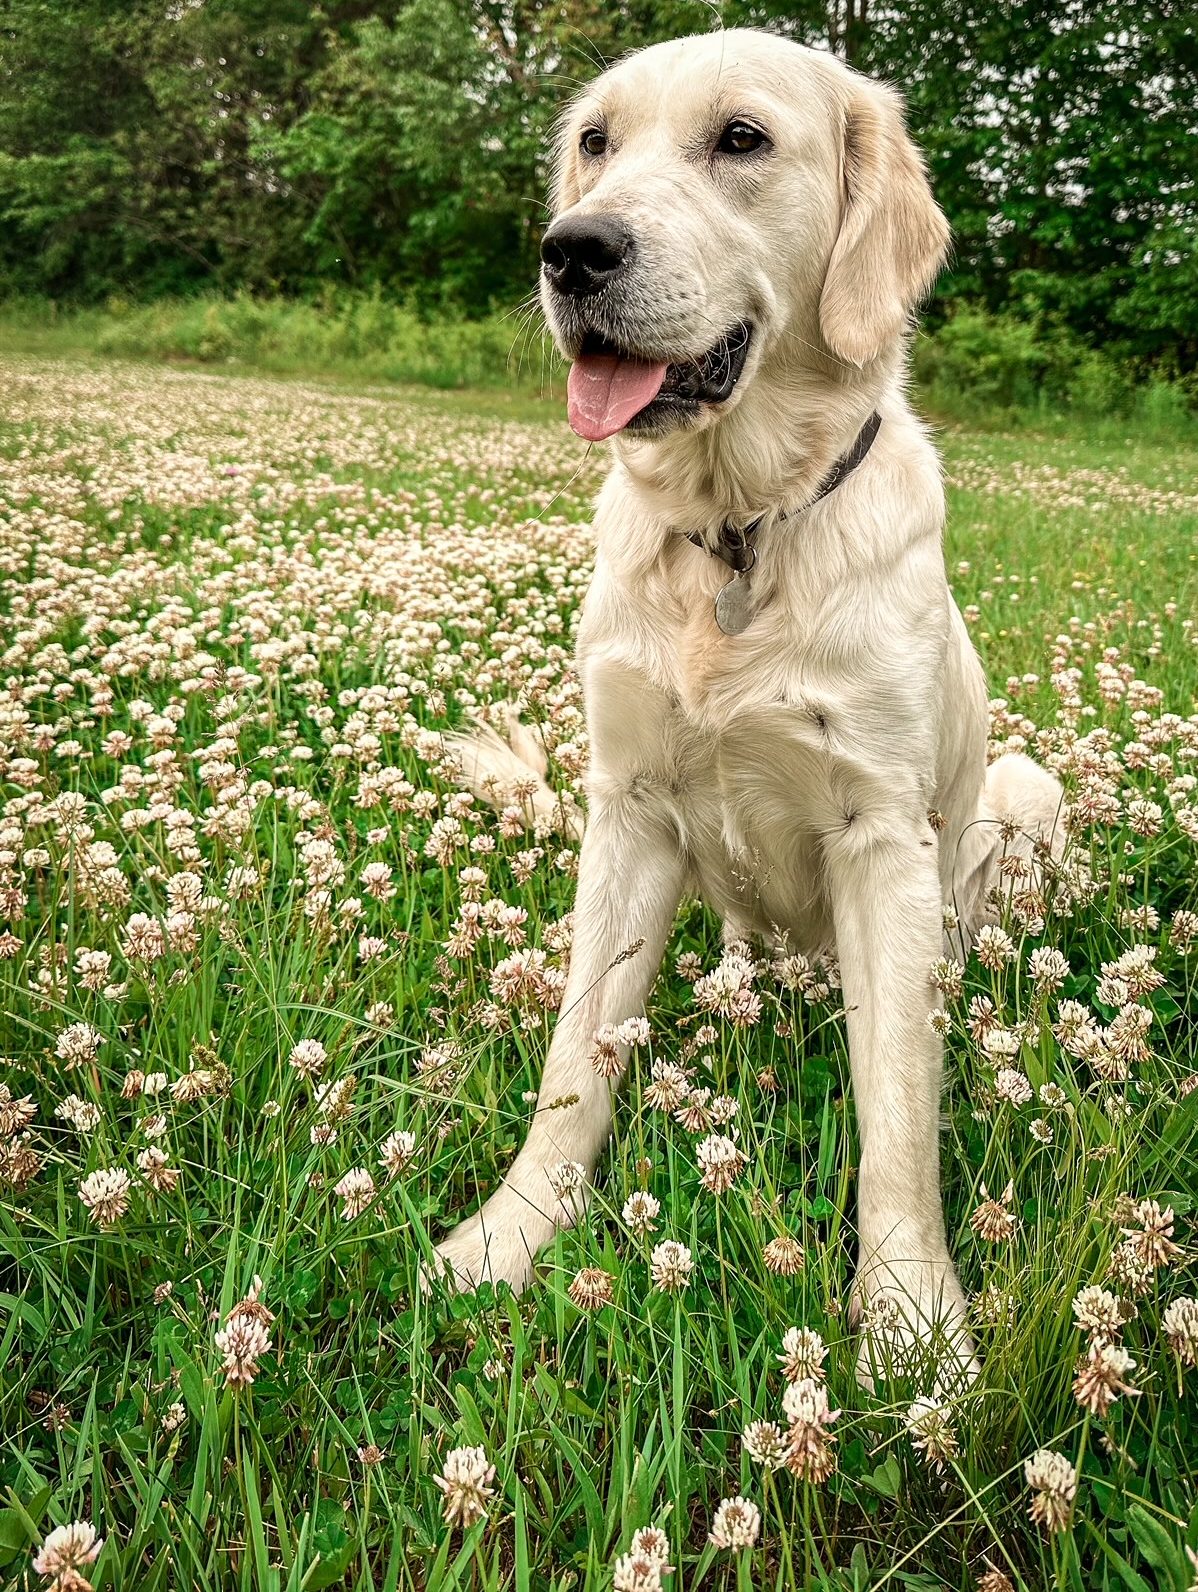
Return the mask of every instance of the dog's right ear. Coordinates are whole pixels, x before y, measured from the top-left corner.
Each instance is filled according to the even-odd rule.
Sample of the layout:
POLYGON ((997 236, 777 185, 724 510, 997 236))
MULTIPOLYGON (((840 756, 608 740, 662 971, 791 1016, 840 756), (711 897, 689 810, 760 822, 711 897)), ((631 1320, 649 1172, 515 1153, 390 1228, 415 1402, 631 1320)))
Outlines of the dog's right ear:
POLYGON ((820 329, 828 348, 840 358, 859 367, 877 356, 903 332, 920 297, 930 288, 945 258, 950 236, 947 222, 935 202, 919 151, 905 129, 902 98, 886 87, 861 82, 846 109, 843 138, 843 194, 840 230, 828 265, 820 302, 820 329))

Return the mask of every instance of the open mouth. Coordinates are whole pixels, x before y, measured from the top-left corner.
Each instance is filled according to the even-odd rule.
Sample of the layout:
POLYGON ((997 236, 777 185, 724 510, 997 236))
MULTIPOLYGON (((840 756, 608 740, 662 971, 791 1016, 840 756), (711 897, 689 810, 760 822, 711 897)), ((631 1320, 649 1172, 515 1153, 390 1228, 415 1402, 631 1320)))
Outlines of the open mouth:
POLYGON ((700 357, 668 363, 620 346, 597 333, 587 333, 571 368, 568 384, 569 421, 575 432, 591 441, 603 440, 622 430, 649 430, 698 410, 701 406, 721 403, 730 396, 744 370, 752 335, 751 325, 741 321, 700 357))

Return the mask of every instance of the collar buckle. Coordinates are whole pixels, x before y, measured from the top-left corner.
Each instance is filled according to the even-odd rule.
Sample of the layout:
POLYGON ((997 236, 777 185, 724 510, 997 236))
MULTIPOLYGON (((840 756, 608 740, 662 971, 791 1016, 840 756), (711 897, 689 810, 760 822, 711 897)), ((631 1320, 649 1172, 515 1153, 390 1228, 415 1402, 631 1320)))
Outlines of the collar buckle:
POLYGON ((747 525, 738 528, 727 521, 722 526, 716 551, 718 556, 738 574, 745 574, 752 570, 758 558, 753 539, 765 516, 761 515, 747 525))

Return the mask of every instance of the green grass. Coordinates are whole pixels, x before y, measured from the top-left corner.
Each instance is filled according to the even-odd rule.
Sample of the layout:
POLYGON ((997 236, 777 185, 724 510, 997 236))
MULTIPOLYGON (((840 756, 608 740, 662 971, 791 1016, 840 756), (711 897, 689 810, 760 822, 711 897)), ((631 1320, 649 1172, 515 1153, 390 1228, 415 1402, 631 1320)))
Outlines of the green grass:
POLYGON ((989 1564, 1026 1589, 1187 1588, 1198 1529, 1198 1379, 1161 1336, 1168 1302, 1197 1292, 1192 1272, 1198 1115, 1192 1015, 1195 962, 1169 939, 1177 911, 1194 909, 1195 633, 1198 452, 1135 430, 945 428, 949 575, 992 678, 995 740, 1021 735, 1041 757, 1068 749, 1070 711, 1051 682, 1076 666, 1080 735, 1103 729, 1117 811, 1075 837, 1095 876, 1091 900, 1049 910, 1042 936, 1012 928, 1018 957, 995 972, 971 960, 951 1010, 943 1154, 949 1239, 978 1312, 982 1378, 951 1410, 959 1451, 936 1473, 913 1447, 903 1417, 920 1386, 855 1387, 849 1301, 857 1156, 842 1017, 833 987, 802 997, 761 973, 762 1021, 745 1029, 717 1017, 712 1043, 677 956, 720 960, 719 926, 694 903, 681 913, 585 1222, 547 1250, 530 1293, 424 1298, 415 1284, 432 1242, 499 1180, 522 1136, 554 1017, 533 997, 502 1006, 490 974, 514 947, 486 933, 469 955, 446 953, 476 866, 483 896, 524 908, 526 941, 560 967, 575 848, 462 803, 436 734, 479 704, 517 697, 553 747, 553 779, 577 786, 585 739, 568 655, 589 554, 584 520, 600 467, 542 402, 11 358, 0 438, 0 905, 12 936, 0 965, 0 1084, 37 1106, 27 1146, 9 1134, 0 1183, 0 1584, 36 1585, 31 1555, 52 1525, 87 1519, 107 1541, 89 1578, 100 1588, 605 1588, 635 1529, 655 1521, 671 1538, 672 1587, 972 1587, 989 1564), (1134 1387, 1102 1420, 1084 1414, 1070 1387, 1085 1342, 1070 1313, 1079 1288, 1101 1282, 1129 1221, 1121 1196, 1172 1206, 1180 1255, 1152 1275, 1124 1332, 1134 1387), (824 1334, 839 1468, 821 1487, 760 1471, 740 1445, 749 1421, 781 1418, 780 1340, 792 1324, 824 1334), (1050 1030, 1063 997, 1112 1022, 1099 970, 1137 942, 1157 948, 1149 1054, 1117 1082, 1067 1052, 1050 1030), (735 1097, 746 1170, 719 1200, 699 1188, 694 1136, 642 1099, 655 1058, 697 1065, 696 1083, 735 1097), (993 1063, 968 1032, 968 1001, 984 994, 1024 1035, 1018 1066, 1060 1104, 996 1102, 993 1063), (435 1476, 455 1446, 480 1444, 497 1470, 486 1519, 462 1533, 444 1526, 435 1476), (257 1275, 274 1323, 252 1388, 228 1388, 214 1336, 257 1275), (1072 1526, 1049 1536, 1029 1519, 1023 1461, 1044 1445, 1081 1466, 1072 1526), (741 1491, 763 1511, 759 1546, 737 1559, 706 1541, 718 1500, 741 1491), (696 1278, 678 1299, 649 1287, 647 1249, 668 1236, 692 1247, 696 1278), (129 1209, 106 1229, 87 1217, 79 1183, 101 1167, 130 1175, 129 1209), (305 1038, 326 1047, 321 1079, 355 1085, 332 1125, 288 1056, 305 1038), (1019 1225, 1009 1244, 986 1244, 969 1225, 984 1186, 997 1195, 1011 1179, 1019 1225), (583 1265, 611 1273, 613 1302, 588 1315, 566 1291, 583 1265), (1026 961, 1041 943, 1069 957, 1063 991, 1035 991, 1026 961), (627 1233, 620 1208, 642 1186, 663 1205, 651 1242, 627 1233), (767 1270, 762 1246, 784 1231, 802 1242, 806 1266, 790 1279, 767 1270), (379 1185, 369 1209, 345 1220, 335 1184, 361 1166, 379 1185), (156 1144, 182 1176, 174 1191, 152 1193, 137 1159, 156 1144), (417 1137, 411 1166, 387 1181, 378 1147, 397 1128, 417 1137), (1133 833, 1126 803, 1137 792, 1162 807, 1159 834, 1133 833), (62 1034, 82 1021, 103 1039, 74 1062, 62 1034), (393 895, 376 900, 361 878, 371 862, 388 866, 393 895), (456 813, 462 833, 440 862, 433 824, 456 813), (96 1113, 85 1132, 55 1113, 69 1094, 96 1113), (136 954, 158 924, 174 938, 160 957, 136 954), (163 1093, 139 1095, 129 1074, 166 1074, 163 1093))

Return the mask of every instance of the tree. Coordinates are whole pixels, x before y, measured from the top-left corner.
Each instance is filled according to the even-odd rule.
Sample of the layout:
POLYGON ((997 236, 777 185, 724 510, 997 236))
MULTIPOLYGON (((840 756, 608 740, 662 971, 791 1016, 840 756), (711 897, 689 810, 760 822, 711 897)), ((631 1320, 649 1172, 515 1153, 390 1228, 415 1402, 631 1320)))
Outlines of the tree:
MULTIPOLYGON (((471 313, 514 304, 534 279, 553 120, 572 91, 627 49, 712 26, 712 7, 689 0, 318 0, 9 0, 0 32, 0 289, 93 299, 114 291, 144 296, 209 287, 304 294, 341 284, 471 313)), ((1198 40, 1181 0, 1018 0, 1009 6, 954 0, 724 0, 719 21, 768 27, 840 55, 901 87, 955 238, 954 260, 939 289, 940 310, 965 302, 1098 341, 1137 363, 1188 371, 1198 359, 1198 178, 1191 152, 1198 132, 1198 40)))

